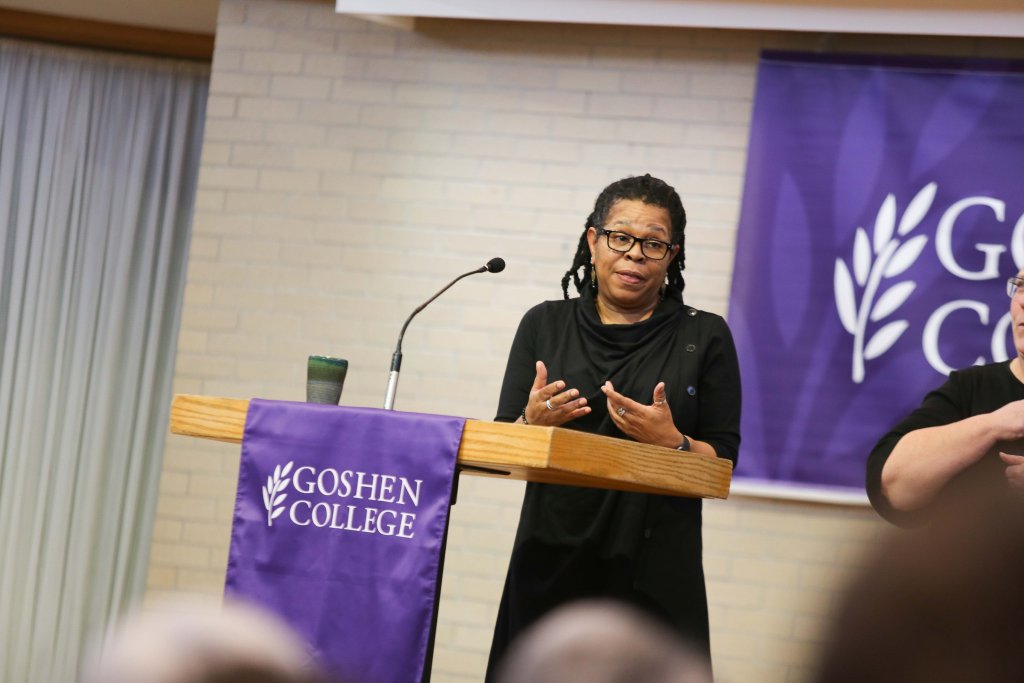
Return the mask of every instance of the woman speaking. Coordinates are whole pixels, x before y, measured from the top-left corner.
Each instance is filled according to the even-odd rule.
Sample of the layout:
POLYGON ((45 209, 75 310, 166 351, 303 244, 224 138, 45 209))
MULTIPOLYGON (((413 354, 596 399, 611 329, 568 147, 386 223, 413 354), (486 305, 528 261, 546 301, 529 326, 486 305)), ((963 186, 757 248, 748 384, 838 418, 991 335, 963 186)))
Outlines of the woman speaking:
MULTIPOLYGON (((543 302, 525 313, 511 347, 495 420, 568 428, 736 460, 740 438, 740 383, 735 347, 724 319, 688 306, 682 301, 686 213, 674 188, 647 175, 622 179, 603 189, 583 230, 574 261, 562 281, 564 300, 543 302), (569 298, 568 281, 572 280, 580 297, 569 298)), ((540 617, 565 602, 588 597, 616 598, 648 612, 709 653, 708 615, 701 554, 701 500, 538 483, 528 483, 497 620, 488 669, 489 679, 511 640, 540 617)))

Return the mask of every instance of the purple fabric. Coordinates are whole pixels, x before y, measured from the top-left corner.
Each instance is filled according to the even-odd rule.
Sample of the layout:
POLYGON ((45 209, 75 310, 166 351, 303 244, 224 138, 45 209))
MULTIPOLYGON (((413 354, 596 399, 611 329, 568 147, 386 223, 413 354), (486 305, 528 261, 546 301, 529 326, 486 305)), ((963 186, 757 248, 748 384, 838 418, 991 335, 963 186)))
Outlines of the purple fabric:
POLYGON ((461 418, 309 404, 252 400, 244 434, 225 592, 263 605, 284 618, 309 642, 313 657, 344 680, 407 683, 421 680, 432 618, 440 550, 448 513, 455 462, 465 420, 461 418))
POLYGON ((736 479, 863 490, 866 458, 875 442, 954 369, 1012 357, 1005 280, 1024 265, 1024 134, 1024 74, 1019 63, 918 60, 765 53, 759 67, 729 313, 743 375, 743 447, 736 479))

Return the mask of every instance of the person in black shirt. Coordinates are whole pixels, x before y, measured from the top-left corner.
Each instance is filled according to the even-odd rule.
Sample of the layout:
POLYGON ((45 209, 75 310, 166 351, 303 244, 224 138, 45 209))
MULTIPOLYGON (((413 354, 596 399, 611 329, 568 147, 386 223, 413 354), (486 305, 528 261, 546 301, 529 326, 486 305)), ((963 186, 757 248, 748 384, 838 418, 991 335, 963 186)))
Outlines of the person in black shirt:
POLYGON ((1011 443, 1024 439, 1024 275, 1023 271, 1008 281, 1013 338, 1017 356, 1010 360, 953 372, 942 386, 927 395, 922 404, 881 439, 869 456, 867 467, 867 492, 874 508, 885 518, 897 524, 912 524, 923 518, 921 514, 948 491, 956 491, 959 484, 984 484, 995 480, 1008 482, 1014 487, 1024 489, 1024 458, 1020 444, 1011 443))
MULTIPOLYGON (((581 234, 574 262, 562 281, 564 300, 543 302, 527 312, 513 338, 495 420, 568 428, 736 460, 740 438, 740 381, 734 342, 723 318, 688 306, 682 301, 685 212, 676 190, 648 174, 614 182, 600 194, 581 234), (568 298, 570 278, 581 296, 568 298)), ((495 630, 488 669, 488 679, 512 640, 543 615, 571 600, 599 597, 620 599, 651 614, 694 643, 706 656, 709 651, 707 604, 701 556, 701 500, 548 484, 531 483, 527 486, 495 630)))

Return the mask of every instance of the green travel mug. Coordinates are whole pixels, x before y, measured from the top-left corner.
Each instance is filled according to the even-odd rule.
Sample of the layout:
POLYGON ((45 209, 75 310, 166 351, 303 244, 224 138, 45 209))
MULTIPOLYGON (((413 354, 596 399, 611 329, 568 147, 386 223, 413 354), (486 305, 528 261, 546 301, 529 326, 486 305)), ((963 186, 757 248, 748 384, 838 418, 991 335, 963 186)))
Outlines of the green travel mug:
POLYGON ((338 405, 348 366, 348 360, 324 356, 310 355, 308 359, 307 374, 306 397, 307 402, 325 404, 338 405))

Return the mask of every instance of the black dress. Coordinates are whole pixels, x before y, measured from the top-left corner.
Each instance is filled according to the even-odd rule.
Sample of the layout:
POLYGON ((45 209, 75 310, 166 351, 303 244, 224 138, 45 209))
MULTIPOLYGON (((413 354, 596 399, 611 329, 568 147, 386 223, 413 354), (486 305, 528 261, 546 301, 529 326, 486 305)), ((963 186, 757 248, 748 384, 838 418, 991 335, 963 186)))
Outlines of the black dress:
MULTIPOLYGON (((909 432, 928 427, 950 424, 973 416, 992 412, 1013 401, 1024 399, 1024 386, 1010 370, 1010 360, 952 372, 944 384, 927 395, 920 406, 882 437, 870 454, 867 465, 866 490, 874 508, 884 518, 898 525, 912 525, 927 518, 926 511, 905 514, 891 507, 881 490, 881 474, 885 463, 900 439, 909 432)), ((980 482, 1001 481, 1003 466, 995 450, 956 477, 946 487, 948 492, 955 493, 960 486, 975 485, 980 482)))
MULTIPOLYGON (((708 652, 707 604, 702 564, 701 500, 558 485, 528 483, 497 620, 488 669, 489 677, 511 641, 534 621, 560 604, 584 597, 620 598, 651 613, 708 652)), ((718 455, 736 462, 739 444, 740 384, 735 347, 724 319, 683 305, 680 294, 670 288, 649 319, 635 324, 607 325, 601 322, 590 292, 577 299, 545 302, 526 312, 512 344, 495 420, 514 422, 525 407, 534 378, 537 359, 546 363, 549 382, 561 379, 588 399, 593 412, 563 427, 627 439, 609 417, 601 385, 609 379, 618 392, 649 406, 656 383, 663 381, 675 424, 682 433, 713 445, 718 455)))

